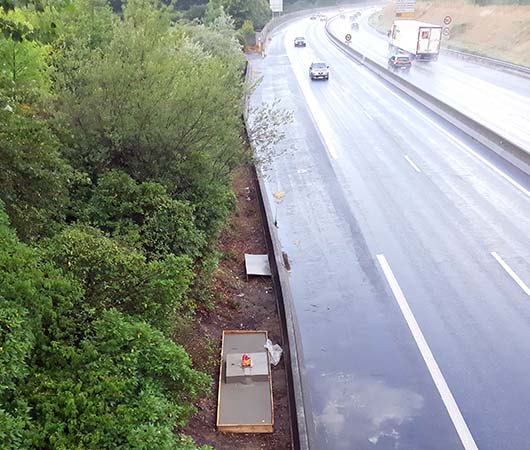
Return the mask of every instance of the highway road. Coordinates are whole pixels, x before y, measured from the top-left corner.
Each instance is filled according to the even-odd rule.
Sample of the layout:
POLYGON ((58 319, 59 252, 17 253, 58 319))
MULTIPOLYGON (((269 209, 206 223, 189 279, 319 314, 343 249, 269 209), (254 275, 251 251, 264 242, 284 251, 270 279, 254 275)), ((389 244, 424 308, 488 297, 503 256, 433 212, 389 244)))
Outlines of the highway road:
MULTIPOLYGON (((415 62, 410 73, 402 75, 407 80, 497 132, 514 143, 530 150, 530 79, 511 74, 442 54, 436 63, 415 62)), ((389 55, 387 38, 373 29, 368 23, 368 18, 376 9, 367 7, 359 20, 360 28, 358 32, 352 32, 348 11, 345 19, 337 18, 331 21, 331 30, 337 37, 344 39, 347 33, 351 34, 353 47, 380 64, 386 67, 389 55)))
POLYGON ((530 185, 528 178, 506 165, 474 141, 389 86, 335 48, 325 36, 324 23, 301 18, 274 32, 265 57, 252 59, 252 75, 262 80, 250 98, 254 106, 280 99, 279 106, 293 111, 295 120, 284 127, 287 138, 277 147, 278 155, 267 174, 265 195, 277 215, 278 234, 291 263, 290 283, 303 346, 303 388, 312 450, 456 450, 529 450, 530 369, 530 185), (309 81, 308 66, 312 60, 326 60, 331 68, 330 81, 309 81), (308 48, 293 48, 293 38, 299 35, 307 36, 308 48), (275 202, 275 192, 285 193, 281 203, 275 202))

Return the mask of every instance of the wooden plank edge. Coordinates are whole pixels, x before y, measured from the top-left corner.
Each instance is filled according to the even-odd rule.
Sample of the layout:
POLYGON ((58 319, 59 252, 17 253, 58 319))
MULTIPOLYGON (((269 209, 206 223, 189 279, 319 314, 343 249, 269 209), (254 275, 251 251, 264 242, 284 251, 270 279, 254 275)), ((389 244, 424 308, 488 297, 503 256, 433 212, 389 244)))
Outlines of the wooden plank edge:
POLYGON ((220 411, 221 391, 221 387, 222 381, 224 352, 225 330, 223 330, 222 339, 221 351, 220 356, 219 381, 218 379, 218 392, 217 407, 216 424, 219 428, 220 411))
POLYGON ((273 424, 254 424, 252 425, 218 425, 216 429, 220 432, 231 433, 273 433, 273 424))
POLYGON ((268 334, 267 330, 223 330, 223 342, 224 340, 224 335, 227 334, 265 334, 268 339, 268 334))

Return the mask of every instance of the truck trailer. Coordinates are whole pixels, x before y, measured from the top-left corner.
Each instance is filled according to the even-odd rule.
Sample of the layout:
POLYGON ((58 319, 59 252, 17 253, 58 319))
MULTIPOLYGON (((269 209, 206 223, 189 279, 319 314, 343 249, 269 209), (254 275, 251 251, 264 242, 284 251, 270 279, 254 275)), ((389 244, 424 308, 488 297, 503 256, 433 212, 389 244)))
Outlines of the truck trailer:
POLYGON ((436 61, 438 57, 441 42, 442 30, 441 26, 435 25, 414 20, 395 20, 389 33, 389 47, 394 50, 397 49, 407 53, 413 58, 420 61, 436 61))

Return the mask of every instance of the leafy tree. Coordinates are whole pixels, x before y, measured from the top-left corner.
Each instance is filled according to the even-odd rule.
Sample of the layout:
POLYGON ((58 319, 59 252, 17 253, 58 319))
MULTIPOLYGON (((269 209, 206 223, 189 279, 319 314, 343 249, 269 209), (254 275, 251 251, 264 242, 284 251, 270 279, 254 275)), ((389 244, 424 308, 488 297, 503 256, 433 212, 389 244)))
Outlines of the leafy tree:
POLYGON ((198 43, 208 54, 220 58, 224 63, 229 66, 228 70, 232 73, 238 74, 242 72, 245 64, 245 59, 241 46, 238 41, 233 19, 225 13, 221 5, 218 15, 209 22, 208 26, 202 25, 187 26, 186 31, 193 41, 198 43))
POLYGON ((203 231, 208 238, 208 242, 215 240, 226 222, 235 205, 235 197, 233 192, 229 186, 219 181, 197 180, 192 189, 183 192, 182 196, 192 203, 194 207, 195 222, 198 228, 203 231))
POLYGON ((192 21, 198 19, 202 19, 205 14, 206 10, 206 4, 195 4, 190 6, 190 8, 186 11, 184 15, 188 20, 192 21))
POLYGON ((49 92, 49 70, 44 61, 48 51, 46 47, 34 41, 17 41, 0 37, 0 105, 9 105, 13 108, 16 104, 23 103, 35 103, 42 100, 49 92))
POLYGON ((215 19, 222 16, 226 14, 223 7, 223 0, 209 0, 206 6, 204 17, 204 23, 209 24, 213 23, 215 19))
POLYGON ((271 17, 271 12, 268 1, 264 0, 222 0, 225 12, 233 17, 237 28, 241 28, 245 20, 251 21, 256 29, 261 29, 271 17))
POLYGON ((195 5, 203 5, 209 2, 207 1, 209 0, 176 0, 176 7, 181 10, 187 10, 194 6, 195 5))
POLYGON ((276 158, 291 149, 279 146, 285 137, 285 125, 293 121, 293 115, 291 111, 278 107, 279 100, 251 107, 248 112, 247 130, 249 142, 251 143, 254 151, 254 164, 264 172, 268 170, 272 161, 276 158))
MULTIPOLYGON (((74 61, 85 57, 91 52, 104 49, 110 40, 115 27, 119 20, 112 12, 106 0, 76 0, 66 6, 55 6, 51 5, 39 16, 44 23, 53 22, 55 26, 57 39, 55 41, 56 53, 62 57, 60 50, 65 51, 67 58, 74 61)), ((60 71, 65 69, 60 67, 60 71)))
MULTIPOLYGON (((95 53, 103 52, 111 39, 118 19, 112 12, 105 0, 75 0, 65 6, 50 4, 34 19, 35 25, 41 29, 49 23, 54 23, 54 33, 48 38, 51 49, 49 60, 52 67, 53 92, 61 94, 61 88, 67 86, 73 90, 80 89, 84 80, 78 76, 83 68, 83 63, 95 53)), ((57 105, 61 105, 67 99, 56 95, 54 99, 57 105)))
POLYGON ((190 359, 183 349, 146 324, 111 310, 103 313, 101 317, 90 326, 90 331, 80 343, 75 352, 65 356, 65 365, 58 370, 50 367, 44 372, 29 380, 26 392, 37 419, 32 431, 36 447, 46 449, 60 449, 83 448, 93 450, 148 450, 152 449, 185 450, 197 448, 174 433, 174 426, 183 426, 193 409, 190 400, 194 399, 208 387, 208 378, 192 369, 190 359))
POLYGON ((243 23, 241 30, 241 34, 246 45, 255 45, 255 33, 252 21, 246 19, 243 23))
POLYGON ((51 266, 40 261, 37 252, 20 243, 8 225, 7 216, 0 205, 0 413, 2 424, 0 431, 0 446, 4 449, 16 450, 33 448, 30 431, 34 422, 30 402, 25 394, 28 381, 34 377, 35 367, 45 361, 52 365, 58 361, 48 353, 54 342, 61 342, 63 350, 68 348, 77 337, 75 321, 69 313, 81 296, 81 290, 51 266))
POLYGON ((232 169, 244 156, 239 134, 242 90, 242 84, 235 81, 240 74, 229 70, 223 61, 209 56, 196 46, 192 45, 178 33, 166 33, 168 23, 161 12, 154 12, 129 5, 126 9, 124 22, 118 26, 106 52, 94 52, 90 58, 79 62, 75 85, 64 85, 60 95, 62 101, 59 107, 68 124, 75 132, 79 143, 71 159, 79 163, 94 177, 106 169, 123 169, 138 181, 161 180, 169 186, 187 187, 190 172, 203 178, 226 179, 232 169))
POLYGON ((74 174, 71 168, 60 154, 60 144, 45 122, 32 117, 27 117, 0 109, 0 164, 2 168, 0 172, 0 198, 4 201, 11 220, 21 237, 26 240, 52 233, 63 218, 69 201, 68 186, 74 174))
MULTIPOLYGON (((0 183, 0 241, 0 447, 12 450, 197 449, 191 438, 178 434, 193 410, 193 403, 211 381, 193 369, 187 353, 169 338, 177 328, 192 317, 199 290, 206 287, 218 258, 213 245, 235 202, 229 183, 233 168, 254 160, 241 138, 245 88, 242 79, 244 60, 232 14, 239 28, 246 19, 258 27, 270 14, 265 0, 229 0, 160 2, 156 0, 129 0, 124 7, 117 1, 111 2, 121 13, 115 16, 106 0, 0 0, 0 162, 2 169, 0 183), (204 16, 206 26, 176 21, 183 16, 204 16), (10 228, 7 212, 18 235, 10 228), (175 6, 188 12, 175 12, 175 6)), ((250 135, 267 154, 266 124, 258 121, 250 135)))

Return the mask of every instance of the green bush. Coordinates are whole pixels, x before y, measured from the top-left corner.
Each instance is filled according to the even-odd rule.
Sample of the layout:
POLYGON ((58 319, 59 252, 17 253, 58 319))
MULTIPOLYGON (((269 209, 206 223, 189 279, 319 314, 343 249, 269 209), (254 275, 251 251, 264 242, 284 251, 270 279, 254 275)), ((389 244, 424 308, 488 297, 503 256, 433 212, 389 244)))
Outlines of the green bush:
POLYGON ((73 276, 85 290, 85 302, 79 305, 79 313, 85 318, 98 317, 103 311, 113 308, 144 320, 169 333, 175 326, 177 314, 189 314, 193 306, 186 298, 193 275, 190 269, 191 262, 189 258, 170 255, 160 259, 148 262, 142 252, 134 250, 107 237, 99 230, 86 226, 70 226, 45 242, 45 256, 73 276))
MULTIPOLYGON (((2 421, 0 440, 2 449, 64 449, 81 448, 97 450, 104 449, 194 449, 194 444, 174 433, 174 427, 183 425, 193 410, 192 401, 209 387, 209 379, 192 369, 190 359, 182 348, 139 317, 129 316, 111 307, 96 315, 85 314, 87 306, 81 284, 43 260, 37 252, 20 243, 8 226, 6 213, 0 211, 0 360, 0 417, 2 421)), ((99 278, 104 272, 97 273, 82 269, 80 265, 75 267, 77 276, 88 289, 104 292, 106 285, 119 291, 118 281, 107 276, 105 280, 99 278), (89 278, 95 282, 86 283, 89 278)), ((168 289, 164 276, 155 278, 146 273, 154 297, 162 289, 168 289)), ((64 267, 71 267, 71 260, 61 260, 64 267)), ((106 263, 106 267, 112 269, 114 264, 106 263)), ((126 309, 122 303, 117 308, 126 309)))
POLYGON ((69 184, 74 175, 73 170, 60 154, 60 144, 45 122, 33 117, 26 117, 17 113, 0 110, 0 175, 0 197, 4 202, 9 215, 21 238, 28 240, 57 231, 57 224, 63 220, 69 201, 69 184))
POLYGON ((153 182, 138 183, 124 172, 114 170, 102 174, 95 187, 84 211, 79 214, 81 219, 105 231, 124 242, 137 246, 153 256, 162 256, 166 254, 187 255, 194 259, 199 259, 206 244, 205 234, 197 227, 194 207, 188 201, 172 199, 163 185, 153 182))
POLYGON ((241 34, 246 45, 249 46, 255 45, 255 33, 253 25, 251 21, 247 20, 245 22, 244 20, 241 30, 241 34))

